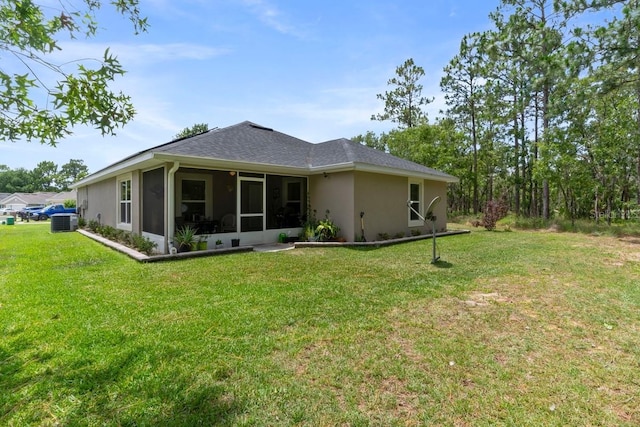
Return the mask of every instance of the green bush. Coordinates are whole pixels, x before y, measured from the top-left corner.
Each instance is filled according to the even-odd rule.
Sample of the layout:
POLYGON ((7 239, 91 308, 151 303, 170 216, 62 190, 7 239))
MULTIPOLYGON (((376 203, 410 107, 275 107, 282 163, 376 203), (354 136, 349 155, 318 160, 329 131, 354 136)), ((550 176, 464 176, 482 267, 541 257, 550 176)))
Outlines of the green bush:
POLYGON ((105 238, 119 243, 148 255, 152 254, 157 245, 156 243, 143 236, 107 225, 102 225, 96 220, 89 220, 85 226, 93 233, 100 235, 105 238))
POLYGON ((326 209, 325 218, 319 221, 315 231, 317 235, 321 241, 328 241, 337 238, 340 229, 330 218, 330 211, 326 209))
POLYGON ((92 219, 87 222, 87 228, 91 231, 95 233, 98 229, 100 226, 100 222, 94 219, 92 219))
POLYGON ((485 207, 483 220, 483 224, 486 229, 490 231, 495 230, 497 222, 502 219, 506 217, 508 213, 508 205, 502 200, 492 200, 487 203, 485 207))

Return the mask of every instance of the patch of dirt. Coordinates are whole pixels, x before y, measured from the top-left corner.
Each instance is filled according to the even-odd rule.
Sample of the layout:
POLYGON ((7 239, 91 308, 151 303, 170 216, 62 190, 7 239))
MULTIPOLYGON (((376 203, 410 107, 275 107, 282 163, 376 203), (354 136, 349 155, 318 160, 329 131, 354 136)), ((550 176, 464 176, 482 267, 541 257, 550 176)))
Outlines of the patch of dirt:
POLYGON ((469 295, 469 299, 463 301, 464 304, 470 307, 487 306, 492 303, 509 303, 514 302, 508 297, 506 297, 497 292, 483 293, 477 292, 469 295))
POLYGON ((600 249, 602 256, 605 261, 606 265, 617 267, 621 267, 630 262, 640 262, 640 238, 630 236, 618 238, 597 236, 592 236, 587 243, 580 245, 573 245, 577 247, 596 247, 600 249))

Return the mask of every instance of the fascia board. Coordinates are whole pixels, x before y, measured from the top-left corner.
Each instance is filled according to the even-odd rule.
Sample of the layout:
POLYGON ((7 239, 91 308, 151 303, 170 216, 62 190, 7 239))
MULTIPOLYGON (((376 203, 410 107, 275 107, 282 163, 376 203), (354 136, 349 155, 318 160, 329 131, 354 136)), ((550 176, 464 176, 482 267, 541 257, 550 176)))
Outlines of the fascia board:
POLYGON ((179 161, 181 167, 185 168, 192 167, 199 167, 214 168, 226 170, 251 171, 259 172, 298 175, 309 175, 309 169, 305 168, 289 166, 276 165, 258 162, 252 162, 232 161, 224 159, 216 158, 192 156, 178 156, 170 154, 164 154, 156 153, 155 158, 164 162, 168 162, 179 161))
POLYGON ((435 181, 451 183, 459 183, 459 178, 452 176, 442 176, 434 174, 423 173, 394 168, 372 165, 364 163, 355 163, 351 162, 339 164, 319 167, 309 169, 312 174, 329 173, 333 173, 349 171, 357 171, 366 172, 389 175, 412 177, 425 179, 435 181))
POLYGON ((132 157, 120 162, 107 167, 83 179, 72 184, 70 188, 75 189, 109 178, 137 169, 141 169, 145 167, 145 163, 150 165, 149 163, 153 164, 154 157, 154 153, 145 153, 138 156, 132 157))

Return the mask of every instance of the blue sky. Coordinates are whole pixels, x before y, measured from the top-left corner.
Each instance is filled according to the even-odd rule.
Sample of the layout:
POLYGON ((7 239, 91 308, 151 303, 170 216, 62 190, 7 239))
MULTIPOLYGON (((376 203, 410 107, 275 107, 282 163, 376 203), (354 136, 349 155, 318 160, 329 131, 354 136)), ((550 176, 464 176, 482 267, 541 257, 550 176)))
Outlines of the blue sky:
POLYGON ((423 95, 436 98, 427 110, 432 120, 444 106, 439 84, 443 68, 456 53, 463 34, 490 28, 488 14, 498 6, 498 1, 458 0, 402 0, 398 1, 350 0, 316 2, 293 0, 241 0, 207 1, 141 0, 140 7, 150 24, 149 32, 135 36, 127 20, 105 9, 99 17, 102 29, 96 39, 65 40, 55 61, 64 62, 79 58, 99 57, 108 46, 128 72, 112 85, 131 96, 137 111, 134 121, 122 128, 115 137, 103 137, 95 129, 79 127, 53 149, 35 142, 0 142, 0 163, 13 168, 33 169, 40 161, 49 160, 61 165, 72 159, 82 159, 92 173, 129 155, 168 141, 181 130, 196 123, 207 123, 211 127, 222 127, 248 120, 312 142, 355 136, 370 130, 377 132, 391 130, 394 125, 370 120, 371 115, 383 111, 383 103, 375 97, 387 89, 386 81, 395 75, 395 68, 410 58, 425 69, 423 95))

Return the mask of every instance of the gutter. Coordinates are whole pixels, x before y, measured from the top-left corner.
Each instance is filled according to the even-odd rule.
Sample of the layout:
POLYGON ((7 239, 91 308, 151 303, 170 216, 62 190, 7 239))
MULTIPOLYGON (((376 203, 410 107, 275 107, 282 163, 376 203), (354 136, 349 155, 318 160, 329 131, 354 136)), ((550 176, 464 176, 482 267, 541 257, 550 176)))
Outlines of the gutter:
POLYGON ((167 208, 167 231, 165 234, 165 247, 170 251, 169 243, 173 242, 175 226, 175 174, 180 166, 180 161, 175 161, 167 175, 167 197, 168 199, 166 204, 167 208))

